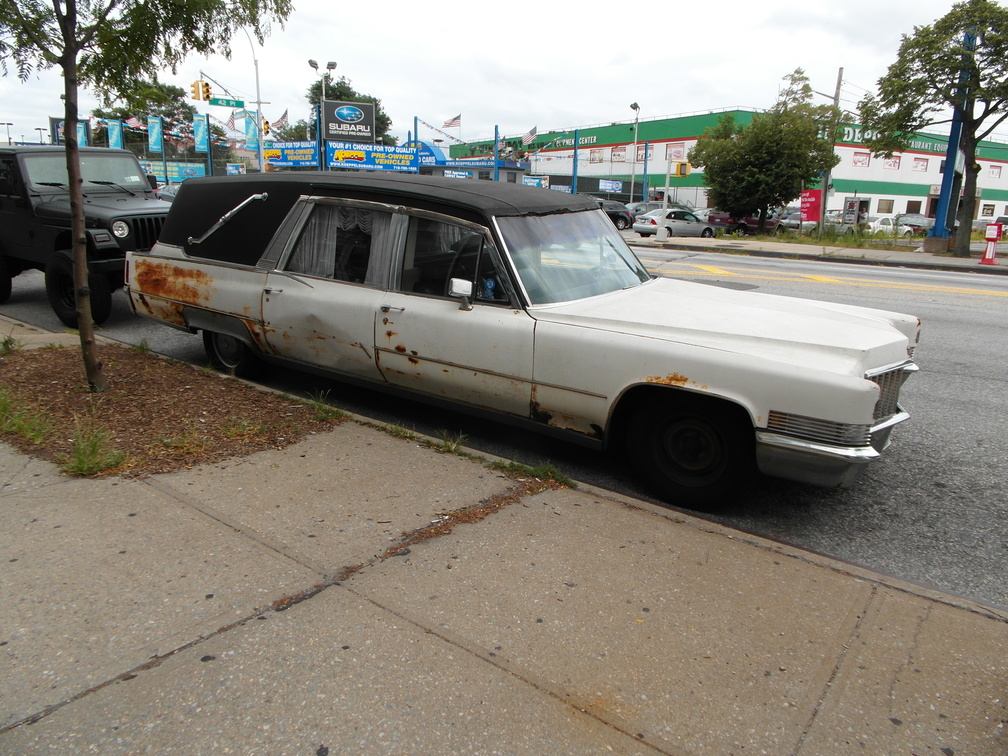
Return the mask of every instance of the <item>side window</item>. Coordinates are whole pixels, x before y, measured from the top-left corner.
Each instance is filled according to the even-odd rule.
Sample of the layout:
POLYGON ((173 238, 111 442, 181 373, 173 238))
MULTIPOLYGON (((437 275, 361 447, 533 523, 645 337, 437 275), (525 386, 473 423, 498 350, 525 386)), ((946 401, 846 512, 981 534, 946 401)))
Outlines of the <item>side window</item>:
POLYGON ((288 271, 310 276, 354 283, 381 285, 393 251, 390 213, 364 208, 358 208, 320 202, 314 208, 285 267, 288 271))
POLYGON ((0 159, 0 195, 7 196, 15 194, 14 167, 13 159, 0 159))
POLYGON ((447 297, 450 278, 461 278, 474 283, 474 297, 477 301, 510 304, 510 284, 502 275, 496 251, 486 235, 472 228, 428 218, 412 217, 410 222, 399 287, 403 291, 447 297))

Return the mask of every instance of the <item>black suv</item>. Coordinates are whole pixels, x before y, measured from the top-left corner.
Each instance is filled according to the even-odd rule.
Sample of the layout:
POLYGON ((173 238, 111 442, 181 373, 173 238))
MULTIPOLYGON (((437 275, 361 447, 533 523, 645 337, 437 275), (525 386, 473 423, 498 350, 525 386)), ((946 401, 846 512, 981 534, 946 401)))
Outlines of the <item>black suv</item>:
MULTIPOLYGON (((48 299, 59 320, 71 327, 77 327, 72 268, 71 216, 65 151, 62 147, 36 146, 0 146, 0 304, 11 296, 11 278, 28 269, 44 271, 48 299)), ((135 155, 127 150, 87 147, 80 149, 92 314, 95 324, 100 324, 110 315, 112 293, 123 285, 126 250, 149 250, 156 241, 171 204, 156 199, 150 179, 144 173, 135 155)))
POLYGON ((628 208, 622 203, 615 201, 595 198, 601 208, 615 225, 617 229, 622 230, 629 228, 633 223, 633 217, 628 208))

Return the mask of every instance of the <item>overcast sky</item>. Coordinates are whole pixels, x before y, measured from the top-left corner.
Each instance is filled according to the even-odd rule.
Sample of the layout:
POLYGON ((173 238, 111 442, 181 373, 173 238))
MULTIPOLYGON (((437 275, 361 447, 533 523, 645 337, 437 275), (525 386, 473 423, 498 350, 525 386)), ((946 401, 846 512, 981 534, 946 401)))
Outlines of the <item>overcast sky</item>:
MULTIPOLYGON (((862 0, 797 2, 736 0, 638 5, 573 3, 566 0, 519 0, 499 5, 461 0, 444 0, 432 6, 392 0, 381 5, 337 3, 332 0, 294 0, 295 9, 283 27, 275 26, 261 48, 241 34, 234 39, 231 59, 190 57, 177 72, 162 71, 160 79, 185 88, 203 72, 222 86, 213 85, 215 96, 225 96, 222 87, 250 103, 256 99, 253 54, 257 58, 264 117, 274 122, 287 109, 291 123, 308 116, 307 89, 318 76, 306 62, 313 57, 323 69, 330 59, 358 92, 378 97, 393 122, 392 133, 402 141, 413 128, 414 115, 440 129, 444 121, 461 113, 462 128, 444 130, 466 141, 493 137, 495 124, 504 136, 521 135, 535 125, 540 132, 632 120, 631 102, 639 102, 641 119, 737 107, 768 108, 775 102, 782 77, 801 66, 815 89, 832 97, 839 68, 844 67, 843 107, 851 111, 895 59, 901 36, 948 13, 952 0, 862 0)), ((61 116, 61 78, 51 70, 23 83, 12 74, 0 79, 0 122, 9 121, 11 137, 35 140, 50 116, 61 116)), ((82 91, 81 116, 98 103, 94 94, 82 91)), ((226 121, 230 110, 209 106, 210 115, 226 121)), ((428 141, 440 135, 421 125, 418 136, 428 141)))

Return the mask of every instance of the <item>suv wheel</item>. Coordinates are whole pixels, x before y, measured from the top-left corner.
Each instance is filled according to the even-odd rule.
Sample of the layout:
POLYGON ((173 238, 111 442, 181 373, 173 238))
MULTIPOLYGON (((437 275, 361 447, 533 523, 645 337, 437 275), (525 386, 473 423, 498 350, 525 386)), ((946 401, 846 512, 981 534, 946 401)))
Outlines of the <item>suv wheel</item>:
POLYGON ((5 258, 0 254, 0 304, 5 302, 10 298, 12 291, 12 277, 5 258))
POLYGON ((620 217, 616 219, 615 225, 618 230, 624 230, 629 227, 630 223, 624 218, 620 217))
MULTIPOLYGON (((45 282, 47 295, 51 306, 58 318, 68 327, 77 328, 78 324, 74 288, 72 260, 67 252, 58 252, 50 258, 45 269, 45 282)), ((97 325, 102 324, 111 315, 112 301, 112 289, 109 279, 104 275, 95 273, 89 275, 88 284, 90 291, 92 321, 97 325)))

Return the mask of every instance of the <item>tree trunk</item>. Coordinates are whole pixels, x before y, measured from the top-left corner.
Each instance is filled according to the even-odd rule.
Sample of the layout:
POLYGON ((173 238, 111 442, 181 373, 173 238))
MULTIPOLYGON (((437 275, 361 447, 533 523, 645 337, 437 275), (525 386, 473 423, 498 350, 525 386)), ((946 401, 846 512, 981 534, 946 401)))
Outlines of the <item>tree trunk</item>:
POLYGON ((953 256, 967 258, 971 256, 970 245, 971 241, 972 223, 975 214, 976 198, 976 188, 980 167, 976 162, 976 144, 975 125, 965 122, 963 126, 960 147, 964 155, 963 196, 961 206, 957 215, 958 225, 958 231, 956 235, 953 256))
POLYGON ((64 55, 61 61, 64 77, 64 96, 65 102, 64 137, 70 199, 74 290, 80 340, 87 383, 91 392, 102 392, 108 390, 108 384, 98 355, 91 310, 90 290, 88 281, 87 248, 83 203, 82 175, 77 135, 78 113, 77 45, 76 34, 76 2, 69 0, 62 26, 64 46, 64 55))

